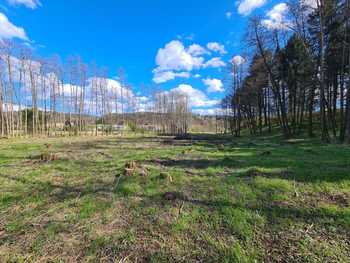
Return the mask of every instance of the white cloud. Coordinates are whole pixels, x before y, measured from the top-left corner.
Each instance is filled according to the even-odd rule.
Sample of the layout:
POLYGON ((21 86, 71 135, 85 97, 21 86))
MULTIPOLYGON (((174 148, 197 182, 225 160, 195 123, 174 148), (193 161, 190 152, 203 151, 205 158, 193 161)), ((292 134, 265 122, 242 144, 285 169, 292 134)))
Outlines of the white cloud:
MULTIPOLYGON (((31 85, 32 85, 29 72, 32 71, 35 78, 35 82, 38 89, 38 94, 43 94, 42 89, 45 85, 49 91, 49 86, 57 85, 59 79, 54 72, 49 72, 41 76, 44 65, 43 63, 38 61, 29 59, 21 60, 14 56, 10 56, 11 72, 13 82, 18 83, 22 80, 22 92, 31 93, 31 85), (21 76, 21 72, 22 68, 26 72, 25 77, 21 76)), ((127 87, 122 87, 121 83, 114 79, 96 77, 92 77, 87 79, 85 87, 84 86, 87 98, 95 95, 93 90, 102 86, 106 88, 106 96, 113 96, 117 93, 119 97, 122 91, 124 97, 135 97, 131 89, 127 87)), ((65 82, 60 88, 55 90, 55 92, 63 92, 67 96, 78 93, 78 94, 84 89, 78 85, 71 85, 65 82)), ((4 80, 7 81, 8 77, 7 56, 0 54, 0 70, 2 70, 5 75, 4 80)))
POLYGON ((199 56, 210 53, 207 50, 201 46, 197 44, 192 44, 187 50, 188 53, 193 56, 199 56))
POLYGON ((180 84, 179 86, 169 91, 172 92, 177 92, 182 93, 187 95, 190 101, 191 106, 194 107, 212 107, 219 104, 221 100, 212 100, 207 97, 203 92, 199 90, 194 88, 190 85, 184 84, 180 84))
MULTIPOLYGON (((165 47, 159 49, 156 58, 156 63, 157 67, 153 70, 153 81, 156 83, 163 83, 178 77, 184 78, 188 78, 192 75, 189 73, 193 70, 207 68, 211 67, 216 68, 222 67, 226 65, 226 63, 222 61, 220 57, 216 57, 209 59, 206 63, 203 55, 210 54, 209 50, 222 54, 226 53, 225 47, 217 42, 208 43, 207 47, 208 49, 197 44, 193 44, 186 48, 182 42, 178 40, 173 40, 165 45, 165 47)), ((198 79, 198 74, 194 76, 198 79)))
MULTIPOLYGON (((2 103, 2 110, 5 112, 15 111, 19 111, 19 109, 23 110, 24 108, 25 110, 26 106, 18 104, 8 103, 2 103)), ((1 108, 1 103, 0 106, 1 108)))
MULTIPOLYGON (((14 110, 18 109, 18 105, 31 105, 32 95, 32 83, 28 72, 31 70, 35 78, 34 79, 37 90, 38 106, 43 108, 44 101, 54 94, 65 94, 65 105, 57 103, 58 110, 67 111, 72 100, 71 95, 75 96, 76 94, 80 95, 84 91, 85 98, 84 111, 89 114, 95 114, 96 102, 101 110, 102 92, 101 88, 104 88, 104 95, 110 99, 104 107, 114 113, 117 108, 120 113, 122 107, 125 112, 132 108, 139 111, 141 107, 146 107, 149 103, 146 98, 140 95, 135 95, 131 88, 127 86, 122 86, 118 80, 109 78, 93 77, 88 78, 84 86, 80 86, 80 82, 73 86, 67 83, 60 84, 60 80, 54 72, 49 72, 41 76, 44 63, 29 59, 22 61, 14 56, 10 56, 12 80, 17 85, 22 80, 21 91, 24 95, 19 97, 15 96, 14 110), (27 73, 24 78, 20 73, 22 65, 27 73), (140 108, 136 109, 137 105, 140 108)), ((8 69, 6 65, 8 58, 4 55, 0 54, 0 70, 4 75, 4 83, 8 86, 8 69)))
POLYGON ((226 14, 225 14, 227 19, 229 19, 230 20, 232 16, 232 12, 226 12, 226 14))
POLYGON ((139 101, 144 102, 148 102, 149 100, 149 98, 145 96, 139 96, 138 99, 139 101))
POLYGON ((204 64, 203 65, 204 68, 213 67, 213 68, 217 68, 226 66, 226 63, 222 61, 220 57, 215 57, 211 59, 204 64))
POLYGON ((186 49, 183 43, 177 40, 174 40, 166 44, 164 48, 160 48, 157 53, 156 60, 157 68, 152 71, 154 75, 153 80, 156 83, 163 83, 167 81, 175 79, 176 77, 189 78, 190 76, 189 72, 195 69, 201 68, 204 62, 204 58, 199 56, 209 52, 199 45, 193 44, 186 49))
MULTIPOLYGON (((0 69, 5 75, 5 81, 7 81, 8 80, 9 72, 8 68, 7 63, 10 62, 12 79, 15 82, 19 82, 21 78, 21 68, 23 67, 24 71, 27 72, 32 71, 34 76, 39 76, 41 71, 42 64, 40 62, 28 59, 24 59, 23 61, 14 56, 9 56, 9 57, 5 54, 0 54, 0 69)), ((24 78, 22 75, 22 80, 25 89, 30 90, 31 84, 30 78, 30 74, 25 74, 24 78)), ((49 79, 50 75, 45 76, 49 79)), ((40 77, 38 81, 42 80, 40 77)))
POLYGON ((159 49, 156 58, 156 63, 158 66, 157 71, 174 70, 183 70, 190 71, 195 68, 199 68, 202 64, 204 60, 202 57, 196 57, 191 55, 185 48, 182 42, 177 40, 173 40, 167 44, 164 48, 159 49))
POLYGON ((111 96, 118 95, 120 98, 121 94, 126 98, 127 97, 131 98, 136 96, 135 95, 130 88, 126 87, 127 86, 122 86, 120 82, 114 79, 106 78, 107 79, 97 77, 93 77, 88 79, 88 87, 87 85, 88 90, 92 90, 95 82, 95 86, 100 86, 101 83, 103 85, 102 86, 106 87, 107 94, 105 94, 111 96))
POLYGON ((8 0, 8 3, 11 5, 23 5, 27 7, 28 8, 34 9, 40 6, 41 6, 41 2, 38 0, 8 0))
POLYGON ((267 15, 268 19, 264 19, 262 22, 264 26, 270 29, 288 29, 290 25, 290 22, 286 19, 286 15, 287 15, 289 9, 287 4, 285 3, 281 3, 276 5, 267 13, 267 15))
POLYGON ((218 79, 212 78, 214 79, 206 78, 208 79, 203 79, 203 83, 207 86, 207 91, 208 93, 217 92, 223 92, 224 90, 222 81, 218 79))
POLYGON ((317 9, 318 7, 317 0, 301 0, 301 3, 305 6, 312 9, 317 9))
POLYGON ((212 51, 220 53, 222 55, 227 53, 225 49, 224 45, 220 44, 216 42, 211 42, 207 44, 207 48, 212 51))
POLYGON ((245 63, 245 59, 241 56, 239 55, 237 55, 233 57, 231 63, 238 66, 244 63, 245 63))
POLYGON ((177 38, 180 40, 184 39, 185 40, 193 41, 195 37, 196 36, 192 33, 188 35, 181 34, 177 35, 177 38))
POLYGON ((263 6, 267 1, 268 0, 243 0, 239 2, 238 9, 238 13, 242 15, 248 15, 253 11, 258 8, 263 6))
POLYGON ((198 74, 196 74, 192 77, 196 78, 200 78, 201 76, 201 75, 197 73, 198 74))
POLYGON ((18 27, 10 22, 6 16, 2 13, 0 13, 0 40, 3 39, 9 39, 16 38, 27 41, 29 40, 24 29, 20 27, 18 27))
POLYGON ((181 72, 177 73, 172 71, 164 71, 162 72, 154 72, 154 74, 153 81, 158 84, 166 82, 170 80, 172 80, 176 78, 177 77, 188 78, 190 77, 190 73, 186 72, 181 72))
MULTIPOLYGON (((58 86, 59 82, 57 75, 53 72, 49 72, 42 77, 39 77, 43 65, 37 61, 28 59, 23 62, 27 73, 29 68, 35 72, 34 76, 38 76, 35 80, 37 88, 38 98, 38 106, 43 107, 44 103, 44 99, 48 98, 54 94, 65 94, 65 105, 57 105, 58 110, 68 111, 71 103, 71 95, 82 94, 83 90, 85 95, 84 112, 91 114, 101 114, 96 112, 96 103, 101 111, 102 98, 101 87, 105 88, 104 95, 110 98, 105 106, 105 110, 113 112, 124 110, 148 111, 152 110, 152 98, 143 96, 140 94, 135 95, 130 87, 122 86, 118 80, 111 78, 89 77, 83 87, 78 84, 76 85, 71 85, 67 83, 58 86), (43 94, 43 87, 46 87, 46 95, 43 94), (123 99, 120 97, 123 93, 123 99), (98 93, 96 96, 96 90, 98 93)), ((190 105, 195 109, 198 108, 209 108, 214 107, 220 104, 220 100, 212 99, 207 96, 204 92, 189 85, 182 84, 167 92, 178 92, 188 95, 190 105)), ((31 97, 31 82, 28 74, 26 74, 26 78, 22 80, 24 85, 21 91, 27 94, 14 104, 30 105, 31 97)), ((13 80, 15 83, 19 83, 19 71, 22 63, 18 58, 10 57, 11 60, 13 80)), ((4 74, 8 74, 6 71, 6 66, 3 61, 2 66, 0 62, 0 67, 4 66, 4 74)))
POLYGON ((214 115, 218 115, 216 114, 220 115, 222 113, 222 109, 220 108, 207 108, 205 109, 193 109, 192 112, 193 114, 204 115, 202 116, 214 115))

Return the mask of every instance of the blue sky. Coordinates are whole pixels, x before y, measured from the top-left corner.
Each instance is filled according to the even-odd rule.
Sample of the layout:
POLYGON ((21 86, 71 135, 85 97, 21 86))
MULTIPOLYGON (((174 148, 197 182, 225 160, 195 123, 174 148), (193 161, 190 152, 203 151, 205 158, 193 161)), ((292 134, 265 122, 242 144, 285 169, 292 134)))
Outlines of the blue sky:
MULTIPOLYGON (((226 93, 220 82, 224 77, 224 73, 231 58, 241 54, 244 49, 242 39, 246 26, 248 15, 258 11, 269 19, 279 19, 272 11, 280 1, 256 0, 245 0, 241 2, 233 0, 204 1, 194 0, 179 0, 175 1, 153 0, 148 1, 92 0, 87 1, 79 0, 0 0, 0 38, 15 38, 31 45, 37 55, 47 57, 57 53, 63 60, 70 55, 80 55, 86 63, 94 61, 100 66, 107 66, 110 78, 116 76, 119 67, 124 67, 127 79, 137 94, 143 84, 147 87, 158 85, 162 89, 168 90, 178 88, 189 93, 194 99, 205 101, 195 105, 194 109, 199 112, 214 109, 216 104, 226 93)), ((284 11, 277 10, 277 15, 284 11)))

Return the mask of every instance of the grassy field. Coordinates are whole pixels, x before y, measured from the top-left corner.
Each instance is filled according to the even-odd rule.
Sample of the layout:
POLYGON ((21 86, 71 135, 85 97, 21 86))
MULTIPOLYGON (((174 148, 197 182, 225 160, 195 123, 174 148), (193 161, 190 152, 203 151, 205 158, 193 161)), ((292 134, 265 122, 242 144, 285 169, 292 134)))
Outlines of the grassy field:
POLYGON ((169 137, 93 137, 45 139, 9 139, 0 141, 0 262, 350 262, 350 147, 339 145, 323 145, 314 140, 297 139, 286 141, 279 137, 243 138, 239 139, 210 135, 194 135, 191 140, 175 140, 169 137))

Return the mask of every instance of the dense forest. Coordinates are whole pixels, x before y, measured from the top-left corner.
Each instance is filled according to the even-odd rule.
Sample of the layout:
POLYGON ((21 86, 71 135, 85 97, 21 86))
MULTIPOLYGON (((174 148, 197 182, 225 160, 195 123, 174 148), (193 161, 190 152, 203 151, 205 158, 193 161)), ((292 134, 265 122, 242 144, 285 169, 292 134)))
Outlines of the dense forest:
POLYGON ((318 0, 314 2, 306 1, 292 1, 287 4, 281 4, 275 8, 285 9, 287 13, 283 21, 277 16, 273 24, 257 16, 251 17, 245 39, 249 53, 246 59, 249 63, 244 63, 240 60, 232 63, 230 83, 231 89, 222 104, 224 111, 226 129, 239 137, 242 127, 248 128, 251 134, 259 134, 266 128, 270 131, 273 124, 277 123, 286 137, 290 137, 306 131, 310 137, 315 135, 315 130, 320 130, 322 141, 327 142, 334 140, 350 143, 350 95, 348 91, 350 83, 350 59, 349 0, 318 0))

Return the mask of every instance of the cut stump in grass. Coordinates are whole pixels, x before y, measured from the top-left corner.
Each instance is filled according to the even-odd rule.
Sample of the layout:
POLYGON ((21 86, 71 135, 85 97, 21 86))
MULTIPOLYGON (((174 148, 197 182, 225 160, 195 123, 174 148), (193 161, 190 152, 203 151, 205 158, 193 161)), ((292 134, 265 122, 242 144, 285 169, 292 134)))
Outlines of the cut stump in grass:
POLYGON ((165 139, 163 142, 164 145, 173 145, 174 143, 173 139, 165 139))
POLYGON ((268 156, 272 154, 272 152, 270 151, 264 151, 259 154, 262 156, 268 156))
POLYGON ((139 167, 137 163, 134 161, 130 161, 132 162, 127 162, 124 167, 124 172, 122 173, 126 176, 132 176, 136 174, 140 174, 139 175, 144 177, 148 176, 148 172, 147 168, 143 167, 139 167))
POLYGON ((143 177, 147 177, 148 175, 148 170, 145 168, 143 167, 139 169, 139 175, 143 177))
POLYGON ((41 154, 41 161, 47 161, 45 162, 52 161, 58 160, 58 155, 54 153, 43 153, 45 154, 41 154))
POLYGON ((163 198, 166 200, 171 201, 177 200, 175 199, 179 198, 179 194, 175 192, 167 192, 163 194, 163 198))
POLYGON ((124 167, 124 172, 122 173, 126 176, 133 176, 137 168, 137 165, 135 161, 130 161, 132 162, 127 162, 124 167))
POLYGON ((222 144, 219 144, 217 147, 217 148, 219 151, 223 151, 225 148, 226 147, 222 144))
POLYGON ((55 161, 59 159, 58 155, 55 153, 49 153, 45 152, 38 155, 35 155, 29 156, 29 159, 40 162, 46 162, 55 161))
POLYGON ((134 175, 134 171, 136 170, 132 169, 125 168, 124 171, 124 175, 127 176, 133 176, 134 175))
POLYGON ((166 180, 170 183, 174 182, 173 181, 173 179, 171 175, 165 172, 160 172, 160 178, 166 180))
POLYGON ((44 144, 47 149, 50 149, 52 146, 52 144, 46 143, 44 144))

